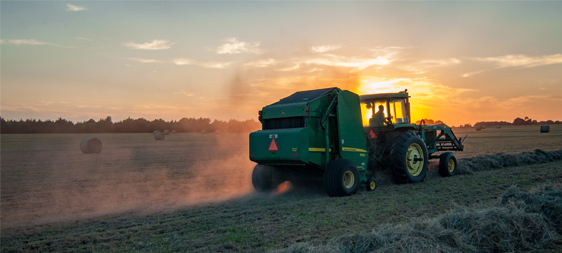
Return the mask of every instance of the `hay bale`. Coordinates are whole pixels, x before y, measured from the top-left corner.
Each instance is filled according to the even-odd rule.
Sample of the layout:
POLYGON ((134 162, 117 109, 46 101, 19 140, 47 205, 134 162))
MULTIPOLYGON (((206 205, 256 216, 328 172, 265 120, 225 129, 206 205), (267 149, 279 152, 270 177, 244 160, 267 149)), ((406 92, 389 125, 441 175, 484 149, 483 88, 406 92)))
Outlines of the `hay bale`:
POLYGON ((170 131, 168 130, 164 130, 163 134, 166 135, 170 135, 170 131))
POLYGON ((171 133, 172 134, 177 134, 177 131, 176 130, 172 130, 171 133))
POLYGON ((500 129, 501 127, 501 125, 497 125, 496 128, 500 129))
POLYGON ((482 126, 477 126, 476 129, 476 131, 481 131, 483 129, 482 126))
POLYGON ((156 130, 152 133, 155 134, 156 134, 156 133, 161 131, 158 130, 156 130))
POLYGON ((100 153, 102 149, 102 145, 101 141, 97 138, 84 138, 80 144, 80 148, 83 153, 86 154, 96 153, 100 153))
POLYGON ((550 129, 549 125, 541 125, 540 130, 541 133, 549 133, 550 129))
POLYGON ((154 135, 155 140, 164 140, 165 136, 164 133, 157 131, 159 132, 155 132, 154 135))

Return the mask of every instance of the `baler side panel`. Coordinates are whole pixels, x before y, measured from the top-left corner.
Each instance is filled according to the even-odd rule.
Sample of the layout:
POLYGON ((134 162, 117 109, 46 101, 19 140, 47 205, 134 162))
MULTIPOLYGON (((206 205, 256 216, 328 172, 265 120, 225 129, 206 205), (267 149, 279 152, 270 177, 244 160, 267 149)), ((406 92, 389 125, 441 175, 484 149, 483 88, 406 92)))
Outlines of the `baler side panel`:
POLYGON ((359 96, 351 92, 345 90, 337 94, 338 96, 337 117, 338 133, 339 138, 338 141, 339 151, 342 158, 352 160, 357 167, 361 175, 361 181, 366 182, 365 173, 366 173, 368 156, 364 131, 361 119, 362 119, 359 96))

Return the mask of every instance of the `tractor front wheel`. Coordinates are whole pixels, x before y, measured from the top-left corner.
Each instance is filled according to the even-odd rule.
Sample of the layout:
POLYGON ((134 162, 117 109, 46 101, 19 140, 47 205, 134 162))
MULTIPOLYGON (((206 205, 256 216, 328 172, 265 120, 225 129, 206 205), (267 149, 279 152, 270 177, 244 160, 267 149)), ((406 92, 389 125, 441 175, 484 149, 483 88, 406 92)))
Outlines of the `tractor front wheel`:
POLYGON ((368 191, 372 191, 376 189, 376 180, 375 182, 374 178, 369 178, 371 179, 367 180, 366 185, 366 190, 368 191))
POLYGON ((261 192, 270 192, 277 188, 277 187, 282 181, 279 174, 278 168, 272 166, 264 165, 257 164, 254 168, 252 175, 252 183, 256 191, 261 192))
POLYGON ((403 132, 393 140, 390 153, 390 167, 394 173, 396 181, 399 183, 411 183, 422 182, 426 176, 428 168, 428 153, 424 141, 418 136, 411 132, 403 132))
POLYGON ((325 190, 328 195, 332 197, 337 196, 349 196, 356 193, 360 184, 360 179, 358 171, 356 167, 352 161, 345 159, 336 159, 329 162, 326 169, 324 173, 323 181, 325 190))
POLYGON ((456 156, 451 152, 445 152, 440 155, 439 168, 439 172, 441 176, 446 177, 452 176, 456 174, 457 168, 457 163, 456 156))

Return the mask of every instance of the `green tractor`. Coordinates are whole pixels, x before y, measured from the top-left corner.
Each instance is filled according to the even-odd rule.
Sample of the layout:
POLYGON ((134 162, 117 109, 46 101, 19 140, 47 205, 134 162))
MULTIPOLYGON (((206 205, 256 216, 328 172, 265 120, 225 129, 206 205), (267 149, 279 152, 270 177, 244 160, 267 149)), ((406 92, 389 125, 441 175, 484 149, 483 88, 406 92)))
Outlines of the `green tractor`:
POLYGON ((447 151, 463 151, 462 139, 457 139, 449 127, 443 124, 432 125, 410 123, 410 105, 407 90, 399 93, 376 94, 360 96, 352 92, 335 88, 314 90, 297 92, 275 103, 264 107, 258 114, 263 129, 250 134, 250 160, 257 163, 252 174, 252 182, 255 189, 260 192, 270 192, 283 182, 288 181, 294 184, 315 178, 322 178, 326 193, 330 196, 348 196, 356 193, 360 186, 364 185, 368 191, 376 188, 374 177, 375 171, 391 169, 397 183, 413 183, 423 181, 427 172, 429 159, 440 158, 439 171, 442 176, 452 176, 456 173, 457 163, 454 154, 447 151), (437 152, 443 152, 439 155, 433 155, 437 152))

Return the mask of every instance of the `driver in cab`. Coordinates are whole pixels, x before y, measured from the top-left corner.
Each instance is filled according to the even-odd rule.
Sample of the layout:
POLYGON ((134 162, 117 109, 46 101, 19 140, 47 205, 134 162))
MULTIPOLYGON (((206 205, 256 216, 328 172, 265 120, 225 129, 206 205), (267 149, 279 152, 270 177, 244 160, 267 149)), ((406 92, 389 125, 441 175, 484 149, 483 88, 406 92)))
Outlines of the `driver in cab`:
POLYGON ((384 111, 384 107, 383 105, 379 105, 378 110, 371 118, 369 122, 370 125, 375 126, 384 126, 385 124, 384 111))

